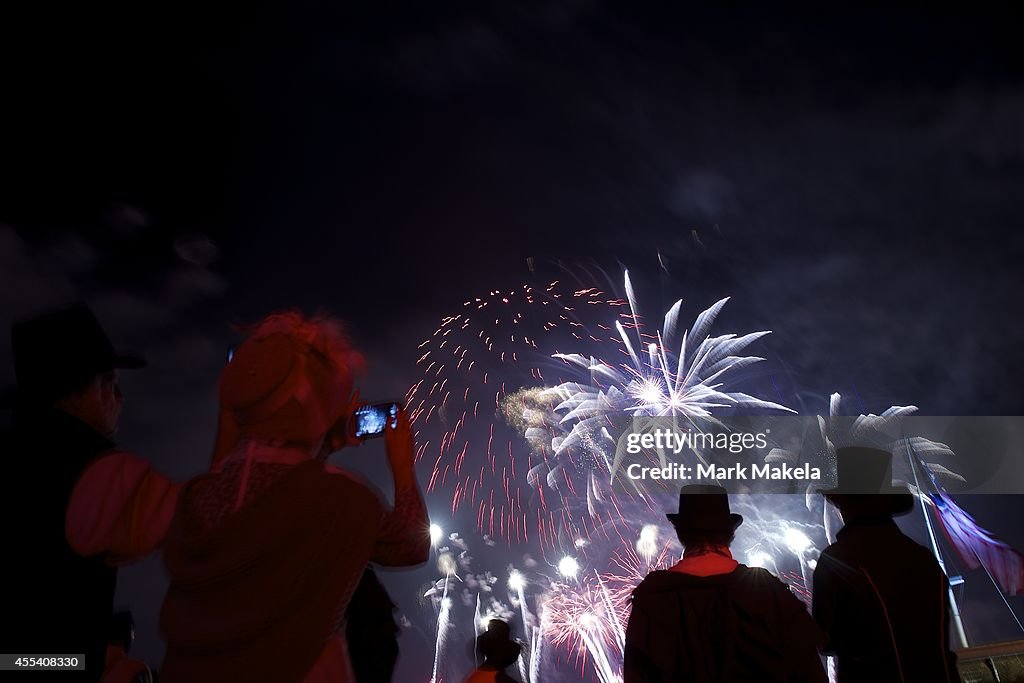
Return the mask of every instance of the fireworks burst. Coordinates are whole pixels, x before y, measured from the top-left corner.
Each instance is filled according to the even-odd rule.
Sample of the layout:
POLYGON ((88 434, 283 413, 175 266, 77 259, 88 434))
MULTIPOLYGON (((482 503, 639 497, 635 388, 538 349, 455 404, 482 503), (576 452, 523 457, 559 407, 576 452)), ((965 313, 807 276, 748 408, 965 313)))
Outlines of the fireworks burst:
POLYGON ((544 635, 554 644, 564 646, 574 653, 575 661, 582 671, 589 660, 602 683, 613 683, 621 680, 621 663, 624 640, 624 623, 616 611, 606 588, 600 580, 595 578, 584 581, 574 587, 555 583, 543 601, 541 623, 544 635))
POLYGON ((739 355, 751 344, 771 331, 760 331, 739 336, 732 334, 710 337, 711 327, 729 298, 722 299, 698 315, 689 331, 684 330, 677 344, 677 330, 682 301, 677 301, 665 315, 662 328, 653 333, 647 332, 637 312, 637 302, 627 270, 624 276, 629 312, 620 314, 629 324, 616 320, 615 325, 625 358, 616 363, 579 354, 554 354, 590 374, 589 383, 565 382, 548 391, 562 399, 554 411, 563 414, 560 423, 573 425, 569 435, 552 444, 556 454, 579 445, 588 450, 596 444, 615 446, 608 429, 621 430, 621 418, 670 416, 688 419, 707 418, 726 410, 751 409, 796 412, 786 406, 727 389, 726 384, 743 369, 765 359, 758 356, 739 355), (637 348, 647 350, 642 358, 637 348))
MULTIPOLYGON (((465 302, 461 313, 444 318, 434 334, 420 345, 421 380, 408 392, 407 403, 419 433, 417 459, 429 466, 428 494, 443 491, 450 496, 453 521, 459 511, 468 511, 489 548, 497 540, 540 548, 543 564, 520 564, 522 571, 502 562, 509 573, 473 574, 466 545, 453 549, 455 533, 446 538, 440 527, 431 529, 441 579, 431 593, 437 622, 437 657, 443 660, 445 639, 453 632, 471 638, 490 617, 521 618, 528 647, 520 673, 532 683, 542 674, 541 652, 546 647, 568 650, 581 670, 591 665, 602 683, 621 682, 621 659, 631 591, 652 570, 666 567, 679 548, 673 534, 663 534, 664 516, 648 500, 609 488, 615 442, 635 417, 666 415, 695 420, 742 409, 788 411, 787 407, 734 390, 743 370, 764 359, 743 352, 769 331, 711 336, 710 332, 726 298, 700 313, 690 329, 678 331, 681 302, 671 306, 660 329, 649 333, 637 312, 637 301, 627 272, 624 299, 590 288, 567 292, 555 282, 540 291, 526 285, 465 302), (560 353, 569 347, 592 346, 594 355, 560 353), (494 596, 503 585, 508 590, 509 607, 494 596)), ((776 524, 770 558, 788 551, 782 527, 776 524)))
POLYGON ((591 287, 569 291, 556 281, 538 289, 526 284, 512 290, 493 290, 485 297, 465 301, 460 312, 443 318, 434 333, 419 345, 418 364, 424 375, 410 390, 405 399, 419 434, 417 458, 430 464, 427 491, 443 490, 450 493, 452 515, 463 509, 472 510, 478 529, 492 537, 524 544, 539 535, 542 547, 556 548, 558 538, 579 536, 579 523, 568 512, 571 501, 577 498, 574 479, 565 471, 561 479, 531 476, 527 473, 554 472, 559 463, 549 447, 553 434, 524 441, 526 431, 535 437, 537 430, 558 429, 553 409, 556 399, 540 397, 543 386, 559 382, 572 370, 550 356, 561 345, 584 343, 615 344, 616 334, 610 324, 614 309, 627 303, 591 287))

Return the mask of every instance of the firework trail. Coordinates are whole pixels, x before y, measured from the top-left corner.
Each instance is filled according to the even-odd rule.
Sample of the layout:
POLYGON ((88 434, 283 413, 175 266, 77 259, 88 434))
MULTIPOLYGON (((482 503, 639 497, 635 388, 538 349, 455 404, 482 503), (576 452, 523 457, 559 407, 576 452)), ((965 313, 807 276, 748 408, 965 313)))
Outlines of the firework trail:
POLYGON ((582 674, 588 659, 602 683, 616 683, 622 680, 621 667, 624 631, 620 617, 615 612, 608 594, 598 577, 586 579, 574 586, 566 584, 555 583, 544 599, 542 610, 542 628, 551 642, 565 647, 575 654, 575 660, 582 674))
POLYGON ((465 301, 460 312, 443 318, 434 333, 418 346, 418 364, 424 375, 407 393, 406 401, 420 438, 417 459, 430 464, 427 493, 442 490, 451 495, 451 512, 472 511, 478 529, 491 537, 521 544, 539 536, 542 548, 555 548, 559 537, 571 539, 578 535, 581 520, 571 518, 571 503, 579 497, 572 467, 559 469, 559 458, 550 449, 551 439, 560 431, 553 412, 554 398, 540 398, 541 391, 574 371, 550 355, 561 346, 581 343, 614 344, 617 337, 611 325, 615 310, 627 303, 591 287, 570 291, 556 281, 537 289, 528 284, 512 290, 492 290, 488 296, 465 301), (524 439, 524 433, 545 430, 545 439, 524 439))
POLYGON ((649 554, 639 550, 646 540, 642 530, 637 551, 628 546, 614 551, 609 561, 610 569, 600 576, 607 588, 611 605, 621 623, 627 623, 631 609, 631 600, 632 592, 651 571, 669 568, 670 564, 681 555, 681 548, 677 542, 668 542, 655 552, 649 554))
MULTIPOLYGON (((610 434, 624 431, 623 417, 672 417, 692 421, 739 409, 773 410, 794 413, 789 407, 726 388, 727 381, 734 380, 739 371, 763 360, 760 356, 739 355, 752 343, 771 332, 761 331, 738 336, 732 333, 713 337, 709 331, 728 299, 722 299, 698 315, 692 327, 682 332, 681 340, 677 342, 677 329, 682 300, 676 301, 666 314, 661 330, 648 331, 639 315, 634 290, 627 270, 624 281, 629 311, 619 314, 629 322, 630 334, 621 320, 614 322, 626 358, 617 362, 576 353, 554 355, 589 373, 589 383, 565 382, 545 392, 561 399, 554 411, 563 414, 560 423, 573 425, 569 435, 551 443, 556 454, 577 447, 601 449, 604 461, 608 463, 607 450, 614 450, 616 441, 610 434)), ((609 466, 613 473, 619 465, 620 453, 616 453, 616 460, 609 466)))
POLYGON ((437 635, 435 643, 435 654, 431 679, 431 683, 439 683, 438 674, 438 669, 440 664, 442 651, 446 638, 449 625, 449 620, 451 608, 451 600, 448 596, 448 583, 446 580, 443 594, 440 603, 440 610, 438 614, 437 627, 437 635))

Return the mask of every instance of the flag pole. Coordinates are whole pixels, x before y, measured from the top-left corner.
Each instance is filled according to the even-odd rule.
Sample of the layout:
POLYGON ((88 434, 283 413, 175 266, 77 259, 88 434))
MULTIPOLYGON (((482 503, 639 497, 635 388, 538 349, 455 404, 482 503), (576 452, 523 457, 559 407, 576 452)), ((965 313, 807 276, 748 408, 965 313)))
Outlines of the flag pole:
MULTIPOLYGON (((958 605, 954 594, 952 585, 947 585, 952 621, 962 648, 967 648, 969 644, 958 605)), ((922 512, 931 543, 933 553, 943 573, 949 577, 938 543, 936 535, 924 500, 920 500, 922 512)), ((916 456, 909 438, 905 436, 903 438, 919 499, 922 491, 919 481, 915 462, 916 456)))

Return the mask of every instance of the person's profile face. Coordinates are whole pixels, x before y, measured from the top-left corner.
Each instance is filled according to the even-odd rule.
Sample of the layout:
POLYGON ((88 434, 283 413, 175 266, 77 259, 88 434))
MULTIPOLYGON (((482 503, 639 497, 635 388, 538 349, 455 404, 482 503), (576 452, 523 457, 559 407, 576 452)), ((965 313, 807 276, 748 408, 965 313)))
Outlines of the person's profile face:
POLYGON ((96 408, 96 426, 104 435, 112 435, 116 433, 123 401, 123 395, 120 390, 118 372, 114 370, 100 376, 98 382, 96 408))

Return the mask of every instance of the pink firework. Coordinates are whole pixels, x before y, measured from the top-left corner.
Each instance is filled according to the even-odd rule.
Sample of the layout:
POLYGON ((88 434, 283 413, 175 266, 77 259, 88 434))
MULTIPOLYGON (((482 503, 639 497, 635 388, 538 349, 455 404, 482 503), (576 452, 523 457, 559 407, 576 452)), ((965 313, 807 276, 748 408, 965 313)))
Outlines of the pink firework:
POLYGON ((527 284, 511 290, 492 290, 487 296, 466 301, 458 313, 444 317, 435 332, 418 346, 418 364, 424 375, 407 393, 406 401, 419 433, 417 459, 430 464, 427 491, 450 491, 452 515, 464 509, 472 510, 481 533, 523 544, 535 533, 542 547, 556 547, 558 538, 588 536, 588 524, 595 528, 609 521, 572 513, 573 501, 587 500, 587 479, 576 476, 580 470, 602 466, 572 453, 555 456, 550 446, 559 429, 553 399, 539 397, 545 388, 578 376, 579 372, 565 362, 551 357, 562 346, 621 344, 613 326, 617 309, 627 303, 591 287, 568 292, 556 281, 539 290, 527 284))
POLYGON ((624 623, 614 608, 606 588, 601 580, 593 578, 575 585, 553 584, 541 607, 541 620, 542 636, 550 642, 568 649, 573 663, 583 671, 589 662, 602 683, 614 683, 621 680, 621 665, 624 642, 624 623))
POLYGON ((678 556, 680 547, 668 541, 652 554, 643 555, 630 546, 625 546, 615 551, 610 558, 611 571, 600 575, 607 588, 612 604, 622 622, 627 624, 631 608, 631 593, 650 572, 668 568, 678 556))

